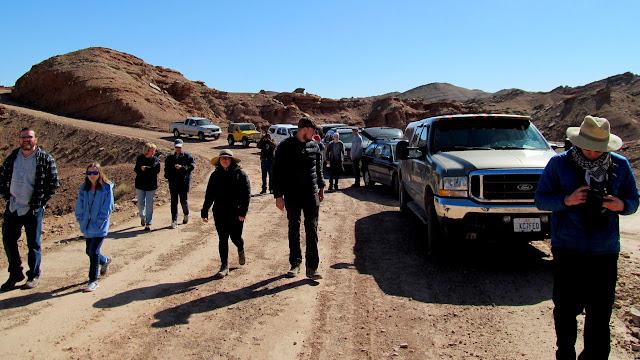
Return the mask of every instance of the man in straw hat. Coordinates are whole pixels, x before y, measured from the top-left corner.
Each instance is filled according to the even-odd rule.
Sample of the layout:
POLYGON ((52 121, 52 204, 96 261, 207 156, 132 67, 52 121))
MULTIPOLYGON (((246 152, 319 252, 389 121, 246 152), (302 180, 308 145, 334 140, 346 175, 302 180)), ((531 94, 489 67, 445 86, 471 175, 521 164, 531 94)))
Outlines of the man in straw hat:
POLYGON ((244 243, 242 236, 243 228, 250 201, 250 181, 245 171, 239 165, 240 159, 234 156, 231 150, 225 149, 220 152, 219 156, 214 157, 211 162, 215 169, 211 175, 206 190, 204 202, 201 212, 201 216, 204 222, 208 222, 208 211, 213 206, 213 216, 219 238, 219 251, 221 262, 220 270, 214 277, 220 280, 229 274, 228 261, 228 239, 230 239, 237 248, 239 265, 244 265, 246 260, 245 256, 244 243))
POLYGON ((304 221, 306 237, 306 276, 313 280, 323 279, 321 274, 317 271, 319 264, 317 228, 320 202, 324 200, 324 190, 325 184, 322 171, 322 157, 318 145, 312 140, 318 127, 313 120, 304 116, 298 123, 298 130, 295 137, 286 138, 277 148, 274 159, 273 170, 273 182, 276 205, 281 211, 286 207, 289 226, 288 233, 290 254, 289 259, 291 267, 287 274, 288 278, 298 276, 302 259, 300 243, 300 233, 301 213, 304 213, 304 221))
POLYGON ((610 336, 609 323, 615 296, 617 276, 617 263, 620 247, 619 215, 629 215, 635 213, 639 204, 639 194, 631 167, 627 159, 613 152, 622 147, 622 139, 610 133, 610 125, 607 119, 587 115, 580 127, 567 128, 567 137, 574 147, 553 157, 543 171, 536 191, 535 202, 539 209, 552 211, 552 222, 551 247, 555 269, 553 295, 555 324, 557 340, 556 359, 576 359, 575 343, 577 335, 576 316, 586 310, 584 336, 584 349, 578 359, 607 359, 610 351, 610 336))

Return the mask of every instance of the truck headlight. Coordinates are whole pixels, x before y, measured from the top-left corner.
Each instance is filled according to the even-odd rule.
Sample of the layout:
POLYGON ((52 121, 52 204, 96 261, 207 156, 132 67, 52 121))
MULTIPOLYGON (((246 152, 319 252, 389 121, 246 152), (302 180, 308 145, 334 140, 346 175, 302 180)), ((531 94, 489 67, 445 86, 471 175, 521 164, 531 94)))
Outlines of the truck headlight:
POLYGON ((443 177, 441 181, 442 186, 439 190, 439 196, 450 197, 467 197, 468 186, 468 182, 467 177, 443 177))

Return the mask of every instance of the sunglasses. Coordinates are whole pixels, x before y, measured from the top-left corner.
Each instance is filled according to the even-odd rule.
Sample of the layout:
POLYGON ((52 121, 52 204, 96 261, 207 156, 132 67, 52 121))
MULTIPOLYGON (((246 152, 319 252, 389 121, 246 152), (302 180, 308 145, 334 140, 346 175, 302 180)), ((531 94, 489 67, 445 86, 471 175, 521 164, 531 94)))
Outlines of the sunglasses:
POLYGON ((28 136, 20 136, 20 139, 31 139, 35 137, 30 135, 28 136))
POLYGON ((99 173, 99 171, 87 171, 86 173, 87 177, 89 175, 98 175, 99 173))

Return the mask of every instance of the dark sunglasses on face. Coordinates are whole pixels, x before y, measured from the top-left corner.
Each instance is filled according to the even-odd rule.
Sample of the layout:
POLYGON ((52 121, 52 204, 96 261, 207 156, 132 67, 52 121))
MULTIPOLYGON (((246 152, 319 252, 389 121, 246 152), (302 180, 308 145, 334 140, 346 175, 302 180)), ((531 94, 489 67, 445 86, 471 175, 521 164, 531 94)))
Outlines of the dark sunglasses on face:
POLYGON ((20 136, 20 139, 31 139, 35 137, 30 135, 28 136, 20 136))
POLYGON ((87 170, 86 175, 98 175, 99 173, 99 171, 88 171, 87 170))

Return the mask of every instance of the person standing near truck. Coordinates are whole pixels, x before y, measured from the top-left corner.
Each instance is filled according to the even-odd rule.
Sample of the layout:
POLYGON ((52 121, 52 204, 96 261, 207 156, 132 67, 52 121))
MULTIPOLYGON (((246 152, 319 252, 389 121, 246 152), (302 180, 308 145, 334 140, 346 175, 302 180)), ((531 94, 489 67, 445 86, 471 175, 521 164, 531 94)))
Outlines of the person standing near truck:
POLYGON ((353 187, 360 187, 361 166, 360 165, 363 154, 362 137, 361 137, 357 128, 352 129, 353 138, 351 148, 350 155, 352 162, 352 167, 355 180, 353 187))
POLYGON ((338 184, 339 178, 343 170, 344 155, 344 151, 345 147, 343 142, 339 140, 339 135, 337 132, 333 137, 333 141, 326 146, 326 160, 328 165, 329 175, 329 190, 339 190, 338 184))
POLYGON ((552 158, 543 171, 535 195, 535 204, 539 209, 551 211, 551 249, 555 266, 553 296, 554 308, 553 312, 557 339, 556 359, 576 359, 575 345, 577 334, 576 316, 586 311, 584 335, 584 349, 578 359, 607 359, 610 352, 610 333, 609 324, 614 301, 617 278, 617 265, 620 247, 619 215, 629 215, 637 212, 640 196, 631 167, 627 159, 613 152, 622 147, 622 139, 610 133, 610 125, 608 119, 586 116, 580 127, 571 127, 566 130, 567 136, 573 145, 571 149, 552 158))
POLYGON ((257 143, 257 147, 261 150, 260 154, 262 177, 262 189, 260 194, 265 194, 267 190, 267 175, 268 177, 268 187, 270 192, 273 192, 272 181, 272 177, 273 159, 276 147, 276 144, 269 133, 266 133, 262 139, 257 143))

